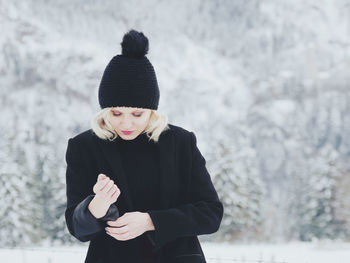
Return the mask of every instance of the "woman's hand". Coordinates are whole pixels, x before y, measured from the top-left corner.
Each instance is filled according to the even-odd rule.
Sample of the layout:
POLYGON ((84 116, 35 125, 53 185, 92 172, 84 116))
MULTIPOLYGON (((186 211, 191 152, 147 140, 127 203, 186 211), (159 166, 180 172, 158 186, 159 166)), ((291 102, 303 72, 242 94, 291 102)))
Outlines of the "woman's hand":
POLYGON ((114 221, 107 221, 108 227, 105 228, 107 233, 108 234, 118 240, 124 241, 135 238, 141 235, 146 231, 155 230, 153 223, 148 213, 135 211, 137 212, 129 212, 120 217, 114 221))
POLYGON ((107 212, 111 204, 112 204, 116 201, 120 194, 120 190, 119 189, 110 178, 103 174, 99 174, 97 181, 93 188, 93 192, 95 193, 95 196, 90 203, 88 207, 92 215, 96 218, 100 218, 104 216, 107 212))
POLYGON ((110 179, 110 178, 103 174, 99 174, 97 181, 93 188, 93 192, 94 192, 96 197, 107 204, 110 205, 117 201, 118 196, 119 198, 120 193, 120 189, 115 185, 113 180, 110 179))

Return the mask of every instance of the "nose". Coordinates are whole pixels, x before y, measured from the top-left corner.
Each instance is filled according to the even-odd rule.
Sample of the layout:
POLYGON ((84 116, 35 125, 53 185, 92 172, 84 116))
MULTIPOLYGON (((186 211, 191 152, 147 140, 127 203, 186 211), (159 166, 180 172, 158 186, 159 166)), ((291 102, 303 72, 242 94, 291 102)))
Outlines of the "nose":
POLYGON ((124 116, 121 123, 121 127, 123 127, 123 129, 127 130, 131 129, 129 128, 132 127, 132 121, 130 117, 126 116, 124 116))

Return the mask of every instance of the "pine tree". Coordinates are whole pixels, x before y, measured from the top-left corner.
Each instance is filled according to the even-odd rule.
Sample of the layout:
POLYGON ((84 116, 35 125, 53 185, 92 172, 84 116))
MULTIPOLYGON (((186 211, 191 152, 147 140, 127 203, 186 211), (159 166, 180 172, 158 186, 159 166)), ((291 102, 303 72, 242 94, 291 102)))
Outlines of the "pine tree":
POLYGON ((337 220, 335 212, 336 205, 335 200, 335 189, 339 172, 336 161, 337 159, 337 153, 328 144, 317 152, 308 160, 308 168, 304 174, 299 175, 299 184, 295 191, 294 200, 291 206, 291 214, 295 219, 295 223, 291 230, 297 238, 303 241, 310 241, 316 238, 320 239, 325 238, 333 239, 337 237, 343 228, 342 224, 337 220))
POLYGON ((219 195, 224 205, 224 217, 219 231, 225 240, 246 239, 250 239, 260 231, 259 226, 263 223, 262 212, 262 204, 264 201, 264 186, 259 176, 254 149, 250 146, 247 134, 241 130, 236 132, 231 136, 226 138, 221 141, 221 137, 217 142, 213 139, 210 144, 212 149, 208 161, 210 169, 214 179, 213 180, 219 195))

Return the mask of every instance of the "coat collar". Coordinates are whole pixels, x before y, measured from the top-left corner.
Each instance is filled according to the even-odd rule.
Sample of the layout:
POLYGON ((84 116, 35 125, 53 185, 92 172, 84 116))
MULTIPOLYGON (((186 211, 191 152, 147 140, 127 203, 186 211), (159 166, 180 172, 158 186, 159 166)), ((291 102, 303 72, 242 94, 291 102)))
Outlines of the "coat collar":
MULTIPOLYGON (((168 130, 161 134, 157 143, 156 143, 159 160, 160 176, 160 190, 159 188, 160 196, 160 209, 164 209, 174 205, 176 198, 176 191, 178 182, 176 177, 175 152, 175 142, 174 133, 168 130)), ((128 188, 126 175, 122 165, 119 149, 115 143, 110 141, 101 139, 96 136, 100 148, 112 169, 116 183, 121 192, 121 197, 124 193, 124 197, 126 208, 130 211, 134 211, 134 206, 130 196, 130 192, 128 188)))

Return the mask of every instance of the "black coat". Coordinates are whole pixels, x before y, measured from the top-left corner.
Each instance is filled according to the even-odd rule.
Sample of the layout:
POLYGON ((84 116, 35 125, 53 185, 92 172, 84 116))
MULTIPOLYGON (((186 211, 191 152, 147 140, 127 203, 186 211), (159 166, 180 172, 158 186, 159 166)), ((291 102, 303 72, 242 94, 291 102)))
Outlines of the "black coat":
MULTIPOLYGON (((163 131, 157 144, 160 164, 160 209, 149 213, 155 227, 155 231, 148 231, 143 234, 153 243, 158 263, 185 262, 206 262, 197 235, 215 233, 219 228, 223 214, 223 206, 219 199, 206 167, 206 161, 197 147, 195 134, 175 125, 169 124, 170 129, 163 131)), ((88 250, 85 262, 121 263, 135 263, 126 260, 126 256, 137 251, 130 251, 132 246, 124 241, 117 240, 105 233, 105 221, 128 212, 134 211, 127 187, 125 175, 120 160, 119 150, 113 142, 100 139, 90 129, 68 140, 66 155, 67 169, 66 173, 67 193, 67 205, 65 216, 68 229, 71 234, 81 241, 91 241, 88 250), (95 219, 86 207, 93 196, 93 186, 101 172, 112 178, 121 191, 116 203, 111 206, 104 218, 95 219)))

